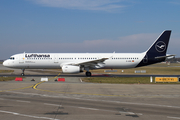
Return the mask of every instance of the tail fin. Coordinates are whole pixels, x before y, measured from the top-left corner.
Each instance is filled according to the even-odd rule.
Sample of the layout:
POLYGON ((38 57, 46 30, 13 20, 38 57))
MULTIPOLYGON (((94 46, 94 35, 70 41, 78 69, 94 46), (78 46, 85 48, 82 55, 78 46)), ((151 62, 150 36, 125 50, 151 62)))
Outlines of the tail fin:
POLYGON ((158 56, 161 56, 166 55, 167 48, 168 46, 169 40, 171 33, 171 31, 169 30, 167 30, 163 32, 159 37, 152 45, 147 51, 147 54, 154 54, 158 56))
POLYGON ((145 53, 145 55, 143 59, 137 66, 138 67, 152 64, 164 61, 166 58, 167 57, 166 54, 168 46, 171 33, 171 30, 167 30, 163 32, 158 38, 145 53))

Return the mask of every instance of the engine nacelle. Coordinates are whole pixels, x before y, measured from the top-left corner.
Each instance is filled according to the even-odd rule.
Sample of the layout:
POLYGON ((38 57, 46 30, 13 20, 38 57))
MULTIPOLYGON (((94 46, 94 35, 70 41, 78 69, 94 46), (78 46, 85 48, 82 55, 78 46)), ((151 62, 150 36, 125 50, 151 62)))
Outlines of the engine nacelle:
POLYGON ((76 66, 68 65, 63 65, 62 68, 63 73, 79 73, 84 71, 82 70, 81 70, 80 66, 76 66))

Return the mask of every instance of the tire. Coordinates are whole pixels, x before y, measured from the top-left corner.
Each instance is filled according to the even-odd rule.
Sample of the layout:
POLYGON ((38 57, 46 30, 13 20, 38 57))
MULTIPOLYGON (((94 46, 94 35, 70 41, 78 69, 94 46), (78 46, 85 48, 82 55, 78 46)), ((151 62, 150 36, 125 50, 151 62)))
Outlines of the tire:
POLYGON ((89 77, 91 76, 91 72, 86 72, 86 76, 89 77))

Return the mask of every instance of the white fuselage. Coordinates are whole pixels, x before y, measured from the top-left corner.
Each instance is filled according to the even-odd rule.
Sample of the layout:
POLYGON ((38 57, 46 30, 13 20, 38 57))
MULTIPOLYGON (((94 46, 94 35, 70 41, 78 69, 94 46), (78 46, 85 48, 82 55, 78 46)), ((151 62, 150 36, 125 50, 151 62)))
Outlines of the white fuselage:
POLYGON ((103 64, 99 63, 99 67, 95 67, 94 69, 102 68, 105 69, 110 69, 133 68, 137 66, 142 60, 144 57, 146 53, 23 53, 21 54, 17 54, 10 57, 10 59, 6 60, 3 64, 4 66, 12 68, 25 69, 50 69, 61 68, 63 64, 67 64, 71 63, 76 64, 74 63, 79 63, 96 60, 103 58, 110 58, 106 60, 102 63, 103 64))

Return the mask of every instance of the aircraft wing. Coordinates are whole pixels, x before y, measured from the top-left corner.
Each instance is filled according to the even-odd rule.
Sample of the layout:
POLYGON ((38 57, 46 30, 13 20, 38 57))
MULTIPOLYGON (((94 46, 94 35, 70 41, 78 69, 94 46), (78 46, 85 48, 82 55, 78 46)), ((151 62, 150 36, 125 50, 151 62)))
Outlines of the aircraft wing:
POLYGON ((75 63, 69 62, 71 63, 65 63, 60 66, 67 65, 79 66, 80 65, 81 66, 93 68, 96 66, 97 67, 101 67, 101 65, 105 63, 103 63, 103 62, 108 59, 110 58, 102 58, 93 60, 86 61, 82 61, 75 63), (98 64, 102 64, 100 65, 98 64))
POLYGON ((80 65, 89 66, 93 66, 99 64, 97 63, 102 63, 106 60, 110 58, 102 58, 100 59, 99 59, 88 61, 76 63, 76 65, 80 65))

